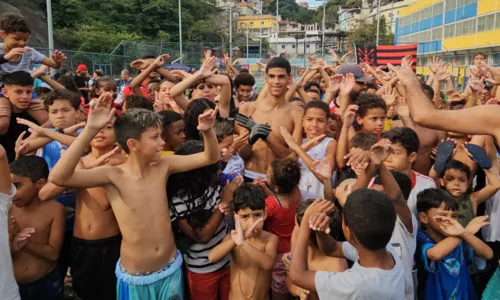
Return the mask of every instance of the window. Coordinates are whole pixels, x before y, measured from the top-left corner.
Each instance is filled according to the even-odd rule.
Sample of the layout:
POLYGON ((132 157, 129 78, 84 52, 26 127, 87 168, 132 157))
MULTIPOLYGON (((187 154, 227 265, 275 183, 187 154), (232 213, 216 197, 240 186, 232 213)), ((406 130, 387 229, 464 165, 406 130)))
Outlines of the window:
POLYGON ((464 29, 463 27, 462 35, 467 35, 475 33, 476 25, 476 18, 469 20, 464 22, 464 29))
POLYGON ((462 32, 464 25, 465 22, 460 22, 456 23, 456 36, 458 36, 462 35, 462 32))
POLYGON ((439 2, 439 3, 433 6, 433 16, 435 16, 439 15, 443 13, 444 6, 444 2, 439 2))
POLYGON ((457 0, 446 0, 445 5, 445 10, 448 11, 452 10, 457 8, 456 3, 457 0))
POLYGON ((283 45, 281 46, 283 50, 284 49, 286 48, 286 45, 283 45))
POLYGON ((495 14, 490 14, 486 16, 485 25, 485 31, 493 30, 495 27, 495 14))
POLYGON ((310 45, 308 44, 307 43, 306 48, 310 48, 310 45))
POLYGON ((451 24, 444 27, 444 38, 456 37, 455 36, 455 24, 451 24))
POLYGON ((432 29, 431 40, 441 40, 442 38, 442 27, 438 27, 440 28, 436 28, 432 29))
POLYGON ((477 27, 477 32, 480 32, 485 31, 486 20, 486 16, 483 16, 478 18, 477 27))
POLYGON ((496 16, 496 24, 495 29, 500 29, 500 13, 497 13, 496 16))
POLYGON ((466 1, 462 0, 457 0, 457 1, 456 7, 458 7, 456 8, 461 7, 465 5, 464 2, 466 1))
POLYGON ((413 24, 419 22, 419 14, 418 12, 411 15, 411 24, 413 24))
POLYGON ((296 47, 296 45, 292 45, 292 49, 295 49, 296 47))

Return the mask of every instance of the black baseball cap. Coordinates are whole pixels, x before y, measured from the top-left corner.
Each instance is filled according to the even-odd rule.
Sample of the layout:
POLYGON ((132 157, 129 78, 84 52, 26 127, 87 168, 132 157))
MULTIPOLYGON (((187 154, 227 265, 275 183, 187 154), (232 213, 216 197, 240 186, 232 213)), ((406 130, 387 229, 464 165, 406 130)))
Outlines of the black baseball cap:
POLYGON ((372 77, 365 76, 364 72, 363 71, 358 65, 354 64, 346 64, 342 66, 341 66, 336 70, 336 74, 342 75, 346 75, 350 73, 354 75, 356 83, 357 82, 366 83, 374 80, 374 78, 372 77))

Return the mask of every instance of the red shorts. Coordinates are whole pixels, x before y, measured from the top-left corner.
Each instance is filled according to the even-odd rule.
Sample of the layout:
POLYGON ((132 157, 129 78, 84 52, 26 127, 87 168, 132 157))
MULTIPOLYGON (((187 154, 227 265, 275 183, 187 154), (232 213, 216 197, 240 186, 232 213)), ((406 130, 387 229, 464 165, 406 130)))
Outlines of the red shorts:
POLYGON ((203 274, 195 273, 188 270, 187 274, 191 299, 196 300, 200 299, 207 300, 229 300, 230 284, 230 269, 228 266, 227 268, 214 272, 203 274))

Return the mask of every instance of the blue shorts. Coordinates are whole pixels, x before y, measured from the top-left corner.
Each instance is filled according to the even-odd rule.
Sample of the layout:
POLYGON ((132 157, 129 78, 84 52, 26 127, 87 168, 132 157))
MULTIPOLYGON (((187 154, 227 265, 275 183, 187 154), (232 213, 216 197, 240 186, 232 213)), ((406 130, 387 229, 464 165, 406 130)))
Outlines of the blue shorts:
POLYGON ((34 282, 25 284, 18 284, 20 293, 21 299, 26 300, 58 300, 63 298, 63 286, 62 281, 60 278, 59 269, 57 267, 44 277, 34 282))
POLYGON ((121 258, 117 263, 115 271, 117 279, 117 300, 182 300, 184 296, 182 269, 182 254, 177 250, 177 256, 157 271, 151 273, 134 275, 127 273, 121 263, 121 258))

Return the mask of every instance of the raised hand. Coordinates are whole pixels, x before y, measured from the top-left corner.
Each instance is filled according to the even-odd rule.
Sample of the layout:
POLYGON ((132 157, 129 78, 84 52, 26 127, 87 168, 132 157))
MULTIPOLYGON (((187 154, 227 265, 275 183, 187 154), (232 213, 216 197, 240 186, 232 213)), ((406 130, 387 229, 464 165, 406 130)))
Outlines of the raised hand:
POLYGON ((240 134, 238 137, 234 138, 233 142, 232 147, 234 150, 235 151, 237 151, 246 144, 248 143, 248 139, 250 135, 250 132, 247 132, 240 134))
POLYGON ((95 160, 89 163, 85 163, 85 161, 81 160, 83 168, 86 169, 90 169, 107 164, 112 156, 121 152, 121 148, 117 145, 114 149, 105 154, 101 156, 95 160))
POLYGON ((317 70, 321 68, 319 61, 315 58, 311 56, 307 56, 307 58, 311 66, 311 70, 317 70))
POLYGON ((467 83, 467 84, 471 89, 474 93, 476 93, 480 91, 484 88, 484 84, 482 80, 473 75, 467 83))
POLYGON ((260 68, 260 71, 261 73, 265 73, 267 65, 261 62, 256 62, 257 66, 258 64, 260 68))
POLYGON ((133 61, 130 65, 131 67, 139 70, 143 70, 147 68, 150 64, 151 63, 147 60, 140 59, 133 61))
POLYGON ((229 53, 225 52, 227 53, 224 53, 224 60, 226 65, 230 65, 231 63, 229 53))
POLYGON ((46 135, 45 134, 44 132, 46 129, 47 128, 43 128, 37 124, 28 120, 21 118, 17 118, 16 120, 18 124, 21 124, 26 126, 30 128, 27 130, 31 133, 35 133, 36 135, 41 137, 46 135))
POLYGON ((453 236, 457 237, 462 236, 465 231, 465 230, 461 224, 457 221, 451 218, 444 216, 434 216, 434 219, 439 225, 444 234, 448 236, 453 236))
POLYGON ((405 57, 405 58, 402 59, 401 67, 395 67, 394 65, 390 64, 387 65, 390 70, 395 73, 401 83, 406 86, 407 85, 412 85, 416 84, 420 85, 419 79, 417 77, 415 73, 412 69, 411 66, 412 64, 409 59, 405 57))
POLYGON ((197 128, 200 132, 204 132, 210 130, 214 127, 214 125, 218 111, 218 106, 215 107, 217 108, 205 111, 203 114, 199 115, 198 120, 198 124, 197 128))
POLYGON ((336 74, 330 77, 328 90, 331 92, 336 93, 340 90, 340 85, 343 78, 343 76, 339 74, 336 74))
POLYGON ((260 139, 264 141, 266 140, 271 131, 271 127, 267 124, 256 124, 258 125, 254 126, 250 132, 249 141, 248 139, 249 144, 253 145, 254 144, 260 139))
POLYGON ((4 59, 8 61, 16 61, 20 60, 21 55, 23 55, 29 49, 23 48, 12 48, 8 53, 4 54, 4 59))
POLYGON ((205 58, 205 60, 207 60, 211 58, 212 56, 212 51, 213 50, 209 49, 204 52, 205 58))
POLYGON ((333 172, 331 166, 327 160, 323 159, 324 160, 315 160, 313 163, 313 168, 314 172, 315 172, 327 180, 329 180, 331 177, 333 172))
POLYGON ((111 93, 107 92, 100 95, 98 99, 92 104, 91 103, 90 109, 87 120, 87 127, 96 130, 100 130, 106 126, 111 121, 114 116, 115 110, 112 106, 113 101, 111 93))
POLYGON ((286 143, 290 149, 296 151, 294 150, 300 147, 300 146, 295 140, 285 127, 281 126, 280 128, 280 132, 286 143))
POLYGON ((332 56, 332 60, 335 62, 339 60, 338 57, 338 56, 334 50, 333 48, 329 50, 330 55, 332 56))
POLYGON ((172 76, 178 77, 184 79, 190 77, 191 75, 186 72, 185 72, 181 70, 174 70, 170 72, 172 76))
POLYGON ((410 113, 409 108, 407 104, 406 98, 402 97, 400 97, 398 103, 396 107, 396 114, 402 118, 408 118, 410 117, 410 113))
POLYGON ((390 88, 386 89, 383 89, 381 96, 388 106, 390 106, 394 105, 397 99, 397 93, 395 89, 396 88, 390 88))
POLYGON ((165 65, 165 61, 171 58, 169 54, 163 54, 159 56, 155 59, 154 64, 157 68, 162 67, 165 65))
POLYGON ((219 203, 216 207, 215 209, 217 209, 223 214, 227 216, 231 216, 233 215, 233 211, 232 206, 226 203, 219 203))
POLYGON ((344 94, 345 95, 349 95, 355 84, 355 78, 353 74, 351 72, 343 77, 340 83, 340 93, 344 94))
POLYGON ((465 229, 469 232, 474 235, 483 227, 490 224, 491 223, 487 221, 489 218, 489 216, 478 216, 470 221, 467 225, 465 229))
POLYGON ((303 88, 305 85, 306 84, 305 79, 310 71, 310 67, 309 69, 308 67, 296 83, 299 88, 303 88))
POLYGON ((43 75, 47 75, 50 71, 50 68, 48 66, 44 65, 40 65, 32 75, 33 78, 38 78, 43 75))
POLYGON ((78 123, 65 129, 65 133, 71 135, 77 133, 78 130, 85 127, 86 122, 81 122, 79 123, 78 123))
POLYGON ((433 56, 431 58, 430 56, 428 67, 432 73, 436 73, 438 70, 439 66, 441 62, 441 59, 437 57, 433 56))
POLYGON ((244 243, 246 239, 253 237, 257 232, 255 228, 259 225, 259 223, 263 222, 263 218, 260 218, 253 223, 247 230, 243 231, 241 224, 240 217, 236 214, 234 215, 235 223, 235 229, 231 231, 231 237, 235 243, 236 245, 240 246, 244 243))
POLYGON ((242 185, 244 181, 243 177, 241 176, 237 176, 239 177, 234 178, 231 182, 227 181, 222 193, 221 202, 221 203, 225 203, 229 204, 232 203, 233 199, 233 195, 236 189, 242 185))
POLYGON ((57 63, 61 65, 65 62, 67 58, 64 54, 64 53, 58 50, 55 50, 51 55, 52 60, 53 60, 57 63))
POLYGON ((304 213, 304 217, 309 217, 315 213, 324 213, 329 214, 333 212, 334 210, 334 205, 332 201, 327 200, 317 199, 308 207, 304 213))
POLYGON ((370 159, 372 163, 376 166, 379 166, 387 159, 391 152, 391 143, 388 139, 383 139, 371 147, 370 152, 370 159))
POLYGON ((347 128, 351 126, 354 122, 356 115, 357 112, 359 108, 357 105, 351 104, 353 105, 349 105, 345 113, 344 112, 343 122, 343 126, 347 127, 347 128))
POLYGON ((200 69, 199 71, 202 77, 205 78, 215 74, 216 70, 213 70, 214 65, 215 66, 217 59, 216 57, 209 57, 203 64, 200 69))
POLYGON ((330 225, 329 227, 330 221, 330 217, 324 212, 315 212, 310 215, 309 220, 309 226, 312 230, 316 231, 320 231, 324 232, 328 234, 330 233, 330 225))
POLYGON ((352 153, 347 154, 344 158, 344 159, 348 159, 346 165, 355 168, 361 165, 361 166, 368 165, 371 159, 370 158, 370 151, 359 150, 359 151, 352 153))
POLYGON ((257 125, 253 120, 251 117, 248 117, 242 114, 238 113, 235 118, 236 121, 238 125, 243 127, 250 131, 251 131, 253 127, 257 125))
POLYGON ((30 144, 28 141, 28 139, 25 140, 23 139, 26 134, 26 131, 23 131, 18 137, 15 143, 15 151, 16 155, 15 159, 17 159, 22 156, 25 156, 30 146, 30 144))
POLYGON ((303 150, 307 152, 308 151, 315 146, 322 142, 326 136, 325 134, 322 134, 307 141, 301 145, 300 146, 303 150))

